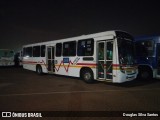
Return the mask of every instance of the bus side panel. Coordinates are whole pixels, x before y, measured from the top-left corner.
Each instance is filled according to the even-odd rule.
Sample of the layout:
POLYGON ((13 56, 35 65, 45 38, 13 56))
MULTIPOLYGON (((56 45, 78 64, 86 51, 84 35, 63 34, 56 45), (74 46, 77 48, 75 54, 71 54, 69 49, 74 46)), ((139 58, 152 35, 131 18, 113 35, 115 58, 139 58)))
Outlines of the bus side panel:
POLYGON ((30 58, 24 57, 23 60, 23 68, 28 70, 35 71, 36 71, 36 65, 39 65, 37 64, 41 65, 43 73, 48 73, 46 61, 46 58, 44 57, 28 57, 30 58))
MULTIPOLYGON (((35 58, 34 62, 35 61, 38 63, 36 65, 41 65, 43 73, 48 73, 48 68, 47 70, 48 66, 46 61, 46 57, 39 57, 38 60, 35 56, 34 60, 35 58)), ((35 72, 36 70, 36 66, 35 67, 35 72)))
POLYGON ((92 68, 96 68, 95 67, 94 63, 95 64, 92 60, 92 62, 90 61, 83 61, 83 57, 77 56, 73 57, 59 57, 55 58, 56 63, 55 66, 55 74, 70 76, 76 77, 80 77, 80 72, 81 68, 86 67, 90 68, 95 71, 93 71, 94 73, 96 70, 92 68))
POLYGON ((112 65, 113 73, 113 83, 117 83, 115 82, 119 81, 119 79, 121 75, 118 75, 119 69, 119 61, 118 56, 119 58, 118 54, 117 41, 117 39, 114 40, 113 49, 113 61, 112 65))
POLYGON ((23 68, 29 70, 34 71, 34 70, 33 67, 34 69, 33 65, 34 61, 33 63, 32 57, 23 57, 23 68))
POLYGON ((79 66, 76 65, 76 60, 75 62, 76 58, 78 61, 78 58, 76 57, 55 57, 55 74, 64 75, 68 76, 79 77, 79 73, 80 69, 79 66))

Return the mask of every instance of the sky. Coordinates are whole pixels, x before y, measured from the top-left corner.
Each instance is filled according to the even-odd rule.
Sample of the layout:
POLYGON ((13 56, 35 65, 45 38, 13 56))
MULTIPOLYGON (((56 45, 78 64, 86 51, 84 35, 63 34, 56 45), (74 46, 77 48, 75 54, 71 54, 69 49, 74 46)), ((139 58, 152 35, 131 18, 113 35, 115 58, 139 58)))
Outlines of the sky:
POLYGON ((0 49, 14 49, 15 51, 20 50, 23 45, 33 43, 55 40, 65 38, 73 37, 86 34, 90 34, 100 32, 111 30, 121 30, 126 31, 134 36, 149 35, 160 35, 160 8, 158 0, 111 0, 1 0, 0 3, 0 49))

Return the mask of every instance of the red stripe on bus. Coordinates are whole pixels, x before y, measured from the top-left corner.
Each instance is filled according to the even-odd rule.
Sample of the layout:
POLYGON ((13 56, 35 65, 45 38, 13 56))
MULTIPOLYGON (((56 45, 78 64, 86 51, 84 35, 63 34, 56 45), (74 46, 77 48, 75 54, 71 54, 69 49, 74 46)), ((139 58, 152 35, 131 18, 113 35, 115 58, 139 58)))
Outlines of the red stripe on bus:
MULTIPOLYGON (((93 63, 78 63, 75 65, 79 65, 90 66, 97 66, 99 64, 93 63)), ((45 64, 45 62, 44 61, 40 62, 41 61, 36 62, 32 61, 23 61, 24 64, 37 64, 35 63, 45 64)), ((119 67, 120 66, 125 67, 127 65, 122 64, 124 65, 116 64, 112 64, 113 67, 119 67)), ((70 67, 70 64, 74 64, 71 62, 71 60, 69 65, 70 67)), ((61 66, 62 62, 64 64, 62 60, 61 62, 60 65, 61 66)), ((103 66, 106 66, 106 64, 103 64, 103 66)))

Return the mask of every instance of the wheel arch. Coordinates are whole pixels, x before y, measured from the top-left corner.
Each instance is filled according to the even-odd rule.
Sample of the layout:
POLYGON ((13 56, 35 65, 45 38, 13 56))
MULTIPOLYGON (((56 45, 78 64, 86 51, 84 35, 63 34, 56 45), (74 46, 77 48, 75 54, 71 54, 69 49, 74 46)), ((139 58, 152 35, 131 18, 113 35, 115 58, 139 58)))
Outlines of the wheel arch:
POLYGON ((36 64, 36 69, 39 67, 43 68, 42 67, 40 64, 36 64))
POLYGON ((80 76, 83 81, 90 84, 90 83, 94 83, 94 75, 93 70, 89 67, 84 67, 82 68, 81 68, 80 72, 80 76))
POLYGON ((40 74, 44 73, 43 72, 42 66, 40 64, 36 64, 36 73, 39 67, 40 69, 41 67, 41 73, 40 74))
POLYGON ((91 71, 94 77, 94 75, 93 71, 90 67, 84 66, 86 67, 82 67, 80 70, 80 74, 79 75, 81 79, 82 77, 82 73, 87 70, 91 71))
POLYGON ((145 65, 141 64, 143 65, 138 65, 138 77, 140 73, 140 72, 146 70, 144 71, 148 71, 152 74, 150 75, 153 79, 153 67, 149 65, 143 64, 145 65))
POLYGON ((149 65, 143 64, 145 65, 141 64, 143 65, 138 65, 138 69, 147 69, 153 71, 153 67, 149 65))

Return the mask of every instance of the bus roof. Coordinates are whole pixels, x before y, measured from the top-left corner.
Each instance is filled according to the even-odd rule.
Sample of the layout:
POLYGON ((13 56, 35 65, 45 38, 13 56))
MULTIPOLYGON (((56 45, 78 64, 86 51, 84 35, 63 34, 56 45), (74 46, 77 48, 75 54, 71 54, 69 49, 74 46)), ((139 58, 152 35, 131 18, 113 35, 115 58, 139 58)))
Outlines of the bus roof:
POLYGON ((140 41, 152 39, 153 40, 154 38, 155 41, 160 40, 160 35, 147 35, 149 36, 145 35, 147 36, 141 36, 135 37, 135 41, 140 41))
POLYGON ((32 44, 25 45, 22 47, 32 46, 37 45, 41 45, 46 44, 44 45, 49 44, 53 44, 58 41, 59 42, 63 42, 76 40, 87 39, 99 37, 104 36, 115 36, 116 34, 116 32, 123 32, 127 33, 127 32, 119 30, 110 30, 112 31, 107 31, 96 33, 86 35, 82 35, 74 37, 67 38, 54 40, 49 41, 45 42, 34 43, 32 44))

